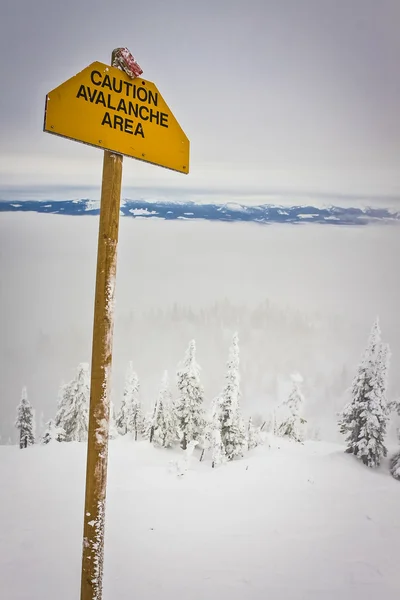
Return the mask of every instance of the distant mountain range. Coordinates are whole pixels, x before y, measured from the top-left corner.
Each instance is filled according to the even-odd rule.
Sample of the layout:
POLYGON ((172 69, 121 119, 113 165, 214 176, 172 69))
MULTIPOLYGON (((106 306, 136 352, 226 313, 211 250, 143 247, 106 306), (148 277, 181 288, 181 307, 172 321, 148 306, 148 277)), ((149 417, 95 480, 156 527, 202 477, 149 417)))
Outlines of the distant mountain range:
MULTIPOLYGON (((332 206, 321 208, 313 206, 282 206, 269 204, 250 206, 232 202, 224 204, 198 204, 194 202, 154 202, 124 199, 121 203, 121 215, 136 218, 155 218, 167 220, 190 220, 199 219, 211 221, 236 222, 252 222, 261 224, 278 223, 314 223, 334 225, 365 225, 375 222, 393 222, 400 221, 400 212, 382 208, 363 208, 332 206)), ((100 203, 87 199, 62 201, 0 201, 0 212, 32 212, 75 216, 82 215, 98 215, 100 203)))

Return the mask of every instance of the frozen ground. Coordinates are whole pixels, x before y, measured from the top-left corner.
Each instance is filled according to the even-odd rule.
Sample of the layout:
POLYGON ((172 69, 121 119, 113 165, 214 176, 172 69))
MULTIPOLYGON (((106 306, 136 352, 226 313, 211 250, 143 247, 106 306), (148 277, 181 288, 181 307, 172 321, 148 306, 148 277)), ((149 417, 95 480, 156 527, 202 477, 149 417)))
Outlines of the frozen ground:
MULTIPOLYGON (((272 440, 272 449, 258 448, 241 461, 212 470, 209 461, 199 463, 194 457, 189 473, 179 478, 169 464, 179 453, 154 449, 146 442, 136 443, 121 439, 111 442, 106 530, 104 600, 143 600, 185 598, 192 600, 266 600, 397 600, 400 593, 398 558, 400 484, 388 475, 386 463, 377 471, 368 469, 346 454, 339 445, 308 441, 304 446, 276 439, 272 440)), ((15 447, 0 446, 0 480, 2 484, 0 522, 0 578, 3 598, 7 600, 68 600, 79 597, 85 454, 86 444, 55 444, 45 447, 37 446, 22 452, 15 447)))

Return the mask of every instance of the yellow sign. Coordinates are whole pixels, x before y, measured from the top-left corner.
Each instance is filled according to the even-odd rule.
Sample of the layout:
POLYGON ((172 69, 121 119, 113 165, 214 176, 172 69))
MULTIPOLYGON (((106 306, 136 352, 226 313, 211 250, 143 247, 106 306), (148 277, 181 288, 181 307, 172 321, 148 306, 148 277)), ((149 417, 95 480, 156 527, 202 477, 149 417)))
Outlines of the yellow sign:
POLYGON ((189 173, 189 141, 156 87, 152 82, 139 78, 131 79, 122 71, 99 62, 95 62, 56 88, 47 95, 45 112, 44 131, 108 150, 183 173, 189 173))

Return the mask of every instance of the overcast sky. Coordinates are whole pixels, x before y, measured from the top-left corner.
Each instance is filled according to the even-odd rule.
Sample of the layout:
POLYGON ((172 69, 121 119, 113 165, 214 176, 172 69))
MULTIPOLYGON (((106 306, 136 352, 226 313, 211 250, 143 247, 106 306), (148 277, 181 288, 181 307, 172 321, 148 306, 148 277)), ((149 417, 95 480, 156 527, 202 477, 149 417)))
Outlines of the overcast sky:
POLYGON ((1 95, 0 100, 0 199, 99 197, 102 161, 101 151, 42 132, 45 94, 92 62, 109 62, 113 47, 128 46, 143 69, 145 78, 154 81, 191 141, 191 173, 187 176, 129 159, 124 160, 124 197, 195 199, 235 199, 252 202, 285 194, 309 199, 326 194, 343 196, 400 196, 400 68, 400 0, 158 0, 106 2, 102 0, 0 0, 1 95))

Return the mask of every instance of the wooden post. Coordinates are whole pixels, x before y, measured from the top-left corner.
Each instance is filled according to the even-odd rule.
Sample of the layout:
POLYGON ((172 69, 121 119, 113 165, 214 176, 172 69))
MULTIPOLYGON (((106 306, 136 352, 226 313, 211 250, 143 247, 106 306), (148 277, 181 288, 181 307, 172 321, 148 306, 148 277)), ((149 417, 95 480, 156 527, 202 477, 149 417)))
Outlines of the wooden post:
POLYGON ((107 474, 109 422, 110 412, 109 387, 111 371, 114 310, 114 294, 116 270, 122 171, 122 156, 105 150, 104 155, 99 228, 92 353, 89 426, 88 435, 85 503, 81 584, 81 600, 102 600, 102 588, 104 545, 104 530, 107 474))

